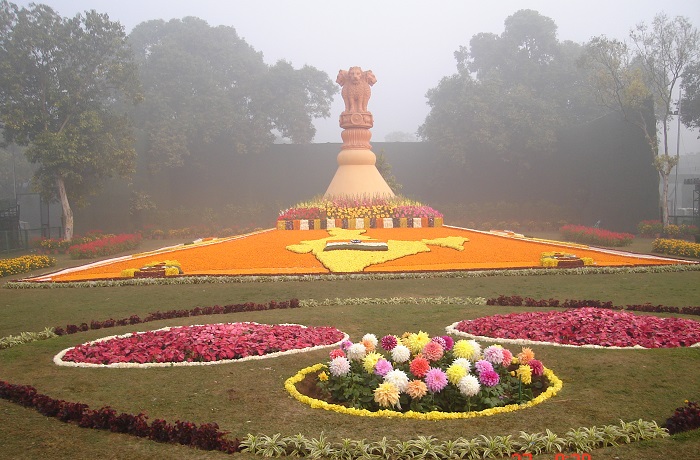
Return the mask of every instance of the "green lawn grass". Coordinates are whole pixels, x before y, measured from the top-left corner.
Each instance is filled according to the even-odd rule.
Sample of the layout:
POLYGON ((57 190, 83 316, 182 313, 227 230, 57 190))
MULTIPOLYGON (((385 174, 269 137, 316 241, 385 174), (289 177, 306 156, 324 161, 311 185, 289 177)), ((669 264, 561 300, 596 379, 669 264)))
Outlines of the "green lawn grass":
MULTIPOLYGON (((406 304, 373 306, 343 305, 186 318, 81 333, 28 344, 0 351, 0 380, 33 386, 54 398, 87 403, 93 408, 109 405, 118 411, 148 414, 150 419, 186 420, 198 423, 216 422, 239 439, 250 433, 318 436, 323 432, 334 439, 346 438, 376 440, 384 436, 401 440, 430 435, 443 439, 550 430, 562 434, 572 427, 612 424, 639 419, 663 421, 686 399, 700 400, 700 349, 620 350, 590 350, 534 346, 537 356, 564 381, 564 389, 554 398, 534 408, 503 415, 466 420, 433 422, 359 418, 311 409, 288 396, 283 387, 284 380, 303 367, 327 360, 327 351, 215 366, 155 369, 83 369, 56 367, 51 358, 64 348, 103 336, 174 325, 232 321, 283 322, 335 326, 357 339, 369 331, 379 336, 420 330, 441 335, 446 325, 459 320, 526 309, 511 307, 406 304)), ((41 330, 45 327, 117 318, 160 310, 191 308, 195 306, 268 300, 422 296, 493 297, 502 294, 541 298, 610 300, 619 305, 645 303, 681 306, 700 304, 700 272, 677 273, 507 277, 451 279, 373 280, 118 287, 120 288, 0 290, 0 336, 41 330)), ((64 459, 224 458, 226 454, 207 452, 68 425, 0 399, 0 458, 29 459, 45 457, 64 459)), ((691 459, 700 451, 699 430, 674 437, 591 452, 592 459, 691 459)), ((79 263, 59 255, 58 268, 79 263)), ((637 252, 649 252, 651 242, 640 241, 637 252)), ((534 458, 553 459, 553 453, 534 458)), ((237 458, 253 458, 244 453, 237 458)))

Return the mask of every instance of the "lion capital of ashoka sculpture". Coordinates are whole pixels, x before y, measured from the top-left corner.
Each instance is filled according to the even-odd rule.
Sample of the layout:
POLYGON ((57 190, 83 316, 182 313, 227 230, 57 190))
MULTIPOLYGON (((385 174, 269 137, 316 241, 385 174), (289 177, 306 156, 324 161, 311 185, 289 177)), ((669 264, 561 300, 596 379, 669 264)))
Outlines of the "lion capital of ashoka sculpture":
POLYGON ((341 127, 363 127, 370 128, 373 124, 372 114, 367 110, 367 106, 371 93, 371 86, 375 84, 377 80, 371 70, 363 71, 360 67, 354 66, 347 70, 340 70, 337 77, 336 81, 342 88, 342 95, 345 105, 345 111, 341 112, 340 121, 341 127))

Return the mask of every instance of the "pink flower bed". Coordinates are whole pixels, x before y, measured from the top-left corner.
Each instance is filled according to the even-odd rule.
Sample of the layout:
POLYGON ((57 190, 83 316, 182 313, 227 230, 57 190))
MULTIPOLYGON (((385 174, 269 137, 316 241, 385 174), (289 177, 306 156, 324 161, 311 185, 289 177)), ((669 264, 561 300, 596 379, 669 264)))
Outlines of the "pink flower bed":
POLYGON ((453 326, 457 331, 471 335, 493 338, 534 341, 578 346, 593 345, 604 347, 630 347, 659 348, 688 347, 700 343, 700 322, 678 318, 663 318, 652 316, 641 316, 626 312, 592 308, 579 308, 564 311, 534 312, 497 315, 462 321, 453 326))
POLYGON ((299 325, 271 325, 246 322, 176 327, 106 338, 65 350, 55 358, 56 364, 75 363, 98 365, 118 365, 122 363, 144 364, 149 363, 176 363, 211 362, 227 360, 235 360, 334 345, 343 340, 346 336, 343 332, 331 327, 306 327, 299 325))

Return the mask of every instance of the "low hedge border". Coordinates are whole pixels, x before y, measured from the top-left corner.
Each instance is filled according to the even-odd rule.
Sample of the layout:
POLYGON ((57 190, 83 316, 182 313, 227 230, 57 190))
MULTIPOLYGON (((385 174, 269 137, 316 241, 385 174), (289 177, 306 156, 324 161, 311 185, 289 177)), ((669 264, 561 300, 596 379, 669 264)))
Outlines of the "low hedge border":
POLYGON ((44 289, 63 288, 85 288, 150 285, 191 284, 211 284, 285 282, 293 281, 302 282, 314 281, 361 280, 413 279, 436 278, 471 278, 501 276, 579 275, 596 274, 622 274, 700 271, 700 263, 683 263, 685 264, 615 267, 601 267, 589 266, 573 268, 543 268, 476 270, 428 272, 410 272, 334 274, 296 275, 246 275, 234 276, 228 275, 214 276, 210 275, 198 276, 175 276, 164 278, 119 279, 107 279, 84 281, 52 282, 40 282, 17 280, 9 281, 2 287, 10 289, 19 289, 40 288, 44 289))

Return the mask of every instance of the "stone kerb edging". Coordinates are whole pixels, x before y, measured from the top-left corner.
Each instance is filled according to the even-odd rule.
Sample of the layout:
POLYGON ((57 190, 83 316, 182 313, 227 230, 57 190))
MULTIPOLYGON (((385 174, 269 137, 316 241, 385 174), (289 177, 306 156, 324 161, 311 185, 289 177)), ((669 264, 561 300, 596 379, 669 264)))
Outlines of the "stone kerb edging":
POLYGON ((277 230, 326 230, 335 228, 350 229, 371 229, 375 228, 379 229, 394 228, 431 228, 443 226, 443 217, 419 218, 415 217, 401 218, 351 218, 335 219, 331 218, 321 219, 305 219, 291 220, 283 219, 277 221, 277 230))
MULTIPOLYGON (((343 338, 339 341, 332 344, 315 346, 270 353, 263 355, 249 356, 237 359, 230 359, 211 361, 175 362, 151 363, 118 363, 106 364, 80 363, 69 361, 65 361, 62 359, 68 351, 72 350, 76 346, 67 348, 55 355, 53 359, 55 365, 69 367, 94 368, 153 368, 215 365, 265 359, 294 354, 304 353, 317 350, 334 347, 338 347, 344 341, 349 339, 349 335, 343 332, 343 338)), ((172 327, 166 327, 154 330, 108 336, 78 345, 89 345, 119 338, 125 338, 148 332, 169 331, 170 329, 183 327, 184 326, 174 326, 172 327)), ((306 326, 292 323, 279 323, 278 326, 300 326, 306 329, 306 326)), ((204 326, 206 325, 190 325, 185 327, 189 327, 204 326)), ((258 324, 260 323, 247 322, 253 324, 258 324)), ((227 324, 225 323, 215 323, 218 324, 227 324)))
MULTIPOLYGON (((538 345, 562 347, 573 348, 601 349, 620 350, 651 350, 655 348, 647 348, 640 345, 635 345, 631 347, 605 346, 589 344, 578 345, 570 344, 562 344, 555 342, 540 341, 524 339, 514 339, 490 337, 475 335, 456 330, 456 326, 463 321, 458 321, 444 328, 447 333, 461 337, 481 341, 491 341, 500 343, 504 343, 516 345, 538 345)), ((700 342, 690 345, 690 348, 700 348, 700 342)))

